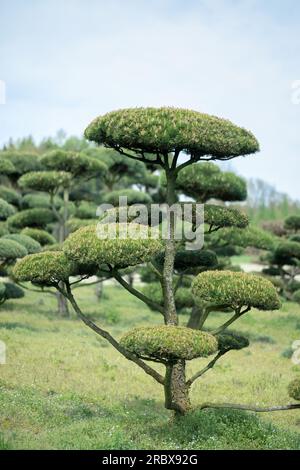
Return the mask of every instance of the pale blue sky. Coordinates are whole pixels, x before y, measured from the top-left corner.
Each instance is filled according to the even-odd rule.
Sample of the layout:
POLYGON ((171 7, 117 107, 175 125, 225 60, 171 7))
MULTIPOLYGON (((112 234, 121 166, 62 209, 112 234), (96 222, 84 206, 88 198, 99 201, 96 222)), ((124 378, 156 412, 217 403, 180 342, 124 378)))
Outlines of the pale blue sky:
POLYGON ((292 103, 292 82, 300 78, 300 2, 293 0, 280 1, 272 0, 181 0, 63 0, 0 0, 0 79, 6 81, 7 103, 0 106, 0 146, 11 137, 16 138, 32 134, 36 139, 55 134, 61 127, 69 134, 81 135, 87 124, 97 115, 122 107, 171 105, 185 107, 226 117, 254 132, 261 144, 261 152, 257 155, 233 160, 233 166, 242 176, 262 178, 294 197, 300 198, 299 168, 300 148, 300 106, 292 103))

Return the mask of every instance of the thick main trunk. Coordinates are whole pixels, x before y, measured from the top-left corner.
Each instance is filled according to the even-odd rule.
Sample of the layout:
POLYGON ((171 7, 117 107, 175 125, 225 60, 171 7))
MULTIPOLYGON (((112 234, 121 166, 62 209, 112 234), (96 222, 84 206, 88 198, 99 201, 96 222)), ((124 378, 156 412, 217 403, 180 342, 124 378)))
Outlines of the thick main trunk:
POLYGON ((189 395, 189 389, 186 385, 185 361, 181 360, 174 364, 166 366, 165 387, 164 385, 165 393, 165 408, 175 411, 175 417, 181 416, 185 414, 190 410, 191 406, 189 395))
MULTIPOLYGON (((189 391, 186 385, 185 360, 181 360, 166 366, 165 384, 164 388, 165 392, 165 405, 167 409, 174 410, 176 416, 184 415, 190 408, 189 391)), ((176 252, 175 239, 175 217, 173 213, 170 213, 170 226, 169 237, 166 241, 165 255, 163 271, 162 286, 164 298, 164 319, 166 325, 178 325, 178 316, 176 310, 173 282, 174 268, 174 261, 176 252)), ((175 191, 175 186, 176 176, 170 171, 166 171, 167 185, 167 203, 169 208, 176 202, 175 191)))

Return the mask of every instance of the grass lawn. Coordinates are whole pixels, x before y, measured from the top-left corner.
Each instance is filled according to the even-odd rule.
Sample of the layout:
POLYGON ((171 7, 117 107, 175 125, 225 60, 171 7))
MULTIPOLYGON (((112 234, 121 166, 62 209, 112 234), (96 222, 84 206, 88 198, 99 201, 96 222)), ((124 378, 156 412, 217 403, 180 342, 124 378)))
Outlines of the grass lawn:
MULTIPOLYGON (((49 294, 26 293, 26 298, 2 305, 0 316, 0 338, 7 345, 7 364, 0 366, 0 448, 7 449, 300 449, 300 410, 261 414, 229 410, 206 410, 192 414, 177 424, 170 424, 168 412, 164 409, 162 388, 134 364, 127 361, 77 319, 59 320, 55 314, 56 300, 49 294)), ((210 371, 194 384, 191 394, 194 405, 206 401, 248 403, 259 405, 291 403, 286 390, 288 382, 300 374, 300 366, 294 365, 288 356, 292 341, 300 338, 300 307, 291 303, 284 305, 280 312, 251 312, 237 322, 234 328, 247 334, 251 341, 250 347, 239 352, 230 352, 210 371)), ((78 288, 75 293, 84 311, 118 338, 125 331, 137 325, 147 325, 161 322, 160 315, 149 311, 142 303, 120 288, 112 286, 105 286, 103 299, 98 303, 92 287, 78 288)), ((189 363, 188 374, 195 372, 209 361, 198 359, 189 363)), ((226 313, 213 315, 208 327, 225 322, 226 313)))

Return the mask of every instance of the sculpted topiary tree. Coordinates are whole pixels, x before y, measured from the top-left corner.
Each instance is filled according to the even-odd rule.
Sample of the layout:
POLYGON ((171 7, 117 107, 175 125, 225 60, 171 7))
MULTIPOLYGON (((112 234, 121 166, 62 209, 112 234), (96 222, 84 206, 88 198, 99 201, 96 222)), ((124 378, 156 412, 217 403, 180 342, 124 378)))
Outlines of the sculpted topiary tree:
MULTIPOLYGON (((0 277, 7 278, 10 274, 10 269, 17 259, 21 258, 27 255, 28 251, 24 245, 19 243, 17 240, 4 238, 2 237, 0 240, 0 277)), ((23 290, 13 283, 5 280, 0 282, 0 305, 10 298, 19 298, 23 296, 23 290)))
MULTIPOLYGON (((49 218, 48 223, 55 222, 56 231, 58 244, 62 244, 68 234, 68 221, 72 212, 74 213, 78 208, 71 210, 73 206, 69 199, 71 188, 102 173, 106 170, 105 164, 95 159, 80 153, 60 150, 53 150, 42 157, 39 162, 43 170, 41 171, 31 171, 21 176, 18 181, 18 184, 21 189, 27 191, 36 191, 42 193, 39 202, 43 204, 43 208, 37 207, 37 203, 34 204, 33 197, 38 194, 28 194, 23 197, 25 203, 35 205, 34 209, 27 209, 19 212, 15 218, 11 218, 9 223, 27 230, 35 227, 29 223, 24 224, 24 217, 27 221, 26 215, 34 213, 38 213, 49 214, 49 218)), ((57 296, 58 302, 58 311, 60 315, 65 316, 69 315, 68 307, 65 299, 59 292, 57 296)), ((41 237, 47 241, 45 234, 29 232, 34 236, 41 239, 41 237)), ((96 215, 96 208, 94 208, 94 218, 96 215)), ((41 224, 37 228, 44 228, 41 224)), ((51 238, 53 234, 49 234, 51 238)), ((52 240, 48 238, 48 242, 52 240)))
MULTIPOLYGON (((14 270, 14 275, 21 280, 55 286, 68 299, 83 322, 105 339, 125 357, 134 362, 163 386, 166 408, 175 412, 175 416, 182 416, 192 409, 189 394, 191 384, 213 366, 220 356, 232 349, 240 349, 247 346, 247 340, 227 333, 226 328, 253 307, 262 310, 278 309, 280 304, 276 291, 268 280, 244 273, 210 271, 198 274, 194 280, 190 294, 196 301, 228 307, 234 311, 232 318, 211 333, 180 326, 176 306, 174 284, 174 266, 177 248, 182 249, 182 243, 178 244, 175 238, 175 216, 170 213, 169 235, 165 241, 150 235, 154 232, 147 225, 122 223, 101 225, 101 230, 117 229, 114 238, 99 237, 99 225, 92 225, 81 228, 69 236, 63 245, 63 252, 47 252, 30 255, 19 261, 14 270), (92 322, 81 310, 72 292, 73 283, 94 273, 100 267, 108 272, 125 288, 142 301, 158 310, 162 316, 162 325, 138 328, 128 332, 118 341, 108 332, 92 322), (128 284, 121 275, 122 268, 150 262, 157 270, 162 288, 163 303, 159 305, 152 299, 128 284), (217 353, 206 367, 190 378, 186 378, 186 361, 211 355, 217 353), (148 361, 165 365, 165 375, 161 374, 148 361), (163 256, 162 267, 153 260, 163 256), (77 281, 71 282, 70 276, 79 275, 77 281), (123 236, 130 229, 130 237, 123 236)), ((128 158, 161 168, 166 175, 166 201, 170 208, 176 200, 176 183, 181 171, 196 162, 214 160, 226 160, 239 156, 253 153, 258 150, 258 143, 252 134, 226 120, 193 111, 169 108, 136 108, 109 113, 94 120, 85 131, 86 138, 115 150, 126 160, 128 158)), ((244 407, 239 405, 217 405, 203 404, 202 408, 209 406, 223 406, 244 407)))
POLYGON ((295 233, 298 233, 300 229, 300 215, 294 215, 287 217, 284 222, 284 228, 289 231, 291 231, 295 233))

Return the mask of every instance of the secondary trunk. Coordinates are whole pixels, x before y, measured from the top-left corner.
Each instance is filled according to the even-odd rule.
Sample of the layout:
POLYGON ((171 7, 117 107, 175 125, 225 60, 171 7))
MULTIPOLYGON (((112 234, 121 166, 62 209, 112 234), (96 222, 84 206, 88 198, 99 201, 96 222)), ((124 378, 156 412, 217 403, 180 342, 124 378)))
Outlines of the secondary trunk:
POLYGON ((199 329, 201 330, 206 319, 208 315, 208 310, 204 307, 196 305, 194 305, 192 309, 192 310, 191 314, 187 323, 187 327, 194 329, 199 329))
MULTIPOLYGON (((69 191, 65 188, 63 198, 64 203, 63 208, 63 214, 62 218, 58 221, 59 223, 59 231, 58 235, 59 243, 62 244, 67 236, 67 229, 66 224, 68 217, 69 191)), ((70 315, 68 304, 68 302, 64 295, 57 291, 56 297, 57 295, 57 304, 58 314, 62 317, 69 317, 70 315)))
POLYGON ((69 308, 67 299, 59 292, 56 293, 57 300, 57 304, 58 314, 62 317, 66 317, 66 318, 70 316, 69 308))

